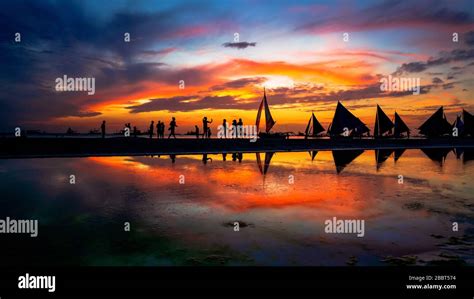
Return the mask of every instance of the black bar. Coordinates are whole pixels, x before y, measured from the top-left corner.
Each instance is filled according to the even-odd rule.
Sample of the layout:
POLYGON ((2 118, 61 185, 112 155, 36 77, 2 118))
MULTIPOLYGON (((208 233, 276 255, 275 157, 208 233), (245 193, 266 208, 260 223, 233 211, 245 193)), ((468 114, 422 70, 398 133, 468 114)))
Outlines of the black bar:
POLYGON ((54 298, 173 298, 181 297, 192 298, 227 298, 231 297, 248 298, 252 297, 267 298, 279 297, 292 298, 318 298, 326 296, 333 298, 472 298, 474 291, 474 267, 468 267, 224 267, 81 267, 77 268, 2 268, 0 274, 0 295, 1 299, 34 297, 39 296, 54 298), (456 290, 407 290, 406 285, 419 283, 408 279, 409 275, 413 276, 440 275, 455 276, 456 280, 442 281, 431 280, 431 284, 456 284, 456 290), (18 276, 27 274, 34 275, 56 275, 56 292, 50 293, 46 290, 18 289, 18 276))

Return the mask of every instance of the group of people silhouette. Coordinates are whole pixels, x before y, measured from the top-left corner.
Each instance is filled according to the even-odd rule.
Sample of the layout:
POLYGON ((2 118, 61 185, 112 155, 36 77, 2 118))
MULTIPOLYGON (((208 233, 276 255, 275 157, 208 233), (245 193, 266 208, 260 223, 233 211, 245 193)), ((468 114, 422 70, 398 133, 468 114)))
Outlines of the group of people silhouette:
MULTIPOLYGON (((165 123, 160 121, 158 121, 156 125, 156 131, 157 139, 164 139, 165 133, 165 123)), ((176 127, 179 127, 177 126, 175 117, 172 117, 172 119, 170 122, 168 129, 170 132, 168 136, 168 139, 172 137, 176 139, 175 130, 176 127)), ((149 134, 149 138, 152 139, 154 135, 154 121, 151 121, 148 133, 149 134)))
MULTIPOLYGON (((156 125, 156 134, 158 139, 164 139, 165 131, 165 123, 160 121, 158 121, 156 125)), ((168 137, 169 138, 173 137, 176 138, 175 131, 176 127, 179 127, 177 126, 175 116, 174 118, 173 116, 168 129, 170 133, 168 137)), ((133 133, 132 132, 131 124, 126 122, 125 127, 129 131, 127 132, 134 134, 132 135, 136 138, 139 133, 139 132, 136 126, 133 127, 133 133)), ((154 121, 151 121, 149 128, 148 133, 150 139, 154 137, 155 133, 154 134, 155 128, 154 121)), ((105 138, 106 134, 106 121, 104 120, 100 126, 101 130, 101 134, 102 138, 105 138)))
MULTIPOLYGON (((210 122, 206 116, 202 119, 202 133, 201 133, 198 125, 195 125, 195 134, 196 138, 200 138, 201 135, 203 139, 207 139, 211 138, 212 134, 210 126, 209 126, 213 121, 211 118, 210 122)), ((156 128, 156 135, 158 139, 164 139, 165 133, 165 123, 161 121, 157 121, 156 127, 154 121, 151 121, 148 132, 148 135, 151 140, 155 134, 155 126, 156 128)), ((171 118, 168 129, 169 132, 168 139, 172 137, 176 139, 176 128, 178 127, 175 116, 171 118)), ((240 117, 238 121, 235 119, 231 122, 232 130, 238 130, 243 127, 243 122, 241 118, 240 117)), ((136 137, 139 133, 139 132, 136 126, 133 127, 133 132, 130 123, 126 123, 125 126, 129 131, 131 133, 136 137)), ((225 138, 229 137, 227 132, 229 128, 228 124, 226 119, 223 119, 222 125, 224 129, 224 136, 225 138)), ((106 135, 106 121, 104 120, 101 125, 101 133, 103 139, 106 135)))
MULTIPOLYGON (((243 126, 243 122, 241 118, 239 118, 238 122, 236 119, 232 120, 231 126, 232 128, 232 132, 234 132, 235 136, 241 136, 243 126)), ((228 127, 227 120, 225 119, 223 119, 223 124, 222 124, 224 131, 224 138, 227 138, 231 136, 228 136, 228 127)))

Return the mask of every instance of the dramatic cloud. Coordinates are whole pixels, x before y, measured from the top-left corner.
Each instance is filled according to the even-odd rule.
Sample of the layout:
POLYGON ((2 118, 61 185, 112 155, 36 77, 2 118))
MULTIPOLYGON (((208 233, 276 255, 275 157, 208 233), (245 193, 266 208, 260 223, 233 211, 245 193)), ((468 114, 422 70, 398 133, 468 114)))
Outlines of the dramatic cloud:
POLYGON ((449 52, 441 52, 437 58, 431 58, 425 62, 415 62, 405 63, 400 67, 399 67, 395 73, 396 75, 400 75, 404 73, 417 73, 422 72, 433 66, 437 66, 445 64, 452 62, 461 61, 465 61, 469 60, 474 59, 474 49, 456 49, 449 52))
POLYGON ((243 78, 227 82, 223 84, 214 86, 209 89, 212 91, 216 91, 228 89, 238 89, 246 87, 252 85, 260 84, 266 81, 267 79, 263 77, 255 77, 251 78, 243 78))
POLYGON ((474 22, 473 16, 467 11, 457 10, 441 3, 435 3, 432 1, 421 1, 411 2, 390 0, 359 11, 356 13, 350 10, 343 10, 340 14, 324 16, 297 28, 297 30, 307 31, 316 33, 339 32, 346 32, 348 29, 350 32, 359 31, 378 30, 386 28, 417 27, 427 27, 435 25, 463 26, 472 25, 474 22))
POLYGON ((474 31, 469 31, 471 32, 467 32, 464 36, 465 42, 467 45, 474 46, 474 31))
MULTIPOLYGON (((237 97, 229 96, 207 96, 203 97, 195 96, 182 96, 178 97, 153 99, 146 103, 127 107, 131 113, 135 113, 159 111, 184 112, 206 109, 227 109, 256 110, 261 99, 261 95, 255 98, 243 100, 237 97)), ((310 104, 336 102, 340 100, 348 101, 389 97, 402 97, 412 95, 413 91, 387 92, 381 92, 379 83, 365 87, 351 90, 343 90, 336 92, 322 93, 307 95, 303 95, 300 88, 291 89, 287 88, 271 89, 272 93, 267 95, 271 99, 271 103, 273 107, 281 105, 287 107, 299 107, 300 104, 310 104)), ((428 85, 421 87, 420 94, 424 94, 428 93, 432 86, 428 85)), ((318 87, 314 87, 306 91, 323 90, 318 87)))
POLYGON ((244 49, 251 46, 254 47, 256 46, 256 42, 228 42, 223 44, 224 48, 225 47, 231 48, 244 49))
POLYGON ((210 108, 215 109, 256 109, 254 103, 239 103, 237 98, 230 96, 206 96, 201 98, 194 96, 187 96, 183 97, 163 98, 157 99, 153 99, 149 102, 141 105, 126 107, 133 113, 157 111, 184 112, 210 108))
MULTIPOLYGON (((212 1, 202 2, 176 1, 149 1, 141 2, 117 1, 107 3, 90 0, 72 1, 11 0, 0 2, 0 108, 0 131, 10 131, 17 125, 36 127, 57 125, 61 132, 64 126, 81 126, 88 129, 106 118, 111 126, 134 114, 130 121, 142 122, 148 111, 186 111, 222 109, 256 110, 262 95, 258 87, 266 86, 273 110, 294 107, 296 111, 279 118, 278 125, 299 117, 297 113, 316 103, 323 109, 337 100, 353 101, 352 105, 366 105, 356 102, 362 99, 393 98, 409 96, 411 92, 385 93, 380 91, 378 79, 399 66, 397 74, 415 74, 430 85, 422 86, 421 93, 430 92, 430 97, 423 98, 423 104, 448 101, 455 96, 472 102, 472 71, 474 52, 473 14, 469 1, 398 1, 345 3, 342 11, 338 2, 315 5, 300 1, 267 3, 263 1, 212 1), (55 79, 63 76, 95 78, 95 95, 89 96, 83 92, 56 92, 55 79), (351 36, 352 47, 342 47, 332 36, 318 33, 365 32, 351 36), (222 43, 231 39, 236 30, 250 41, 222 43), (451 32, 459 32, 459 44, 451 41, 451 32), (15 32, 21 33, 21 42, 14 42, 15 32), (130 43, 124 40, 124 33, 130 33, 130 43), (181 80, 185 81, 185 89, 178 88, 181 80)), ((407 98, 407 106, 419 107, 419 102, 407 98)))

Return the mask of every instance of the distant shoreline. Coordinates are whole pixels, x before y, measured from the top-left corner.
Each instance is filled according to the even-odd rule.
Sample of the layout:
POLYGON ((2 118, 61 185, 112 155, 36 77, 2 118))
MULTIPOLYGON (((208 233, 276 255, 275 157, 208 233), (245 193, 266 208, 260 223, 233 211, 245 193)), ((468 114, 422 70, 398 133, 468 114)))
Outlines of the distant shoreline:
POLYGON ((269 152, 299 152, 315 150, 321 151, 334 150, 363 150, 386 149, 412 149, 435 148, 474 148, 474 138, 462 138, 400 139, 387 138, 379 139, 347 139, 343 138, 335 139, 326 139, 322 138, 308 139, 258 139, 256 143, 246 139, 153 139, 128 137, 102 138, 20 138, 0 138, 0 159, 31 158, 66 157, 113 156, 181 155, 192 154, 201 154, 269 152))

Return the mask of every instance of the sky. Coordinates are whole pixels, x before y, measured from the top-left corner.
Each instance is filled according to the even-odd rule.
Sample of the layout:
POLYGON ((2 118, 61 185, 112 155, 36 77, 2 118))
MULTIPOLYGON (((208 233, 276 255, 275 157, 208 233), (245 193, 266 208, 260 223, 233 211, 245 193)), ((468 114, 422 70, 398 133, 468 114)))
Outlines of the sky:
POLYGON ((0 2, 0 132, 9 132, 18 127, 64 133, 68 127, 83 133, 98 127, 106 119, 110 131, 120 131, 128 121, 144 131, 151 120, 169 122, 173 115, 177 120, 179 133, 184 133, 199 125, 204 116, 214 120, 213 126, 242 117, 244 124, 254 124, 259 104, 265 90, 275 123, 274 131, 303 131, 312 111, 326 129, 331 121, 338 100, 372 129, 378 103, 391 119, 396 110, 413 130, 442 104, 451 123, 463 108, 474 114, 474 6, 472 1, 262 1, 253 0, 227 1, 104 1, 100 0, 66 1, 17 1, 0 2), (410 91, 381 91, 380 80, 390 75, 399 78, 420 78, 421 94, 415 95, 410 91), (83 91, 57 91, 55 80, 65 75, 72 78, 95 78, 95 94, 89 95, 83 91), (130 33, 130 43, 124 40, 124 33, 130 33), (21 42, 15 41, 16 33, 21 33, 21 42), (458 34, 457 42, 453 41, 453 32, 458 34), (179 88, 182 79, 185 88, 179 88))

